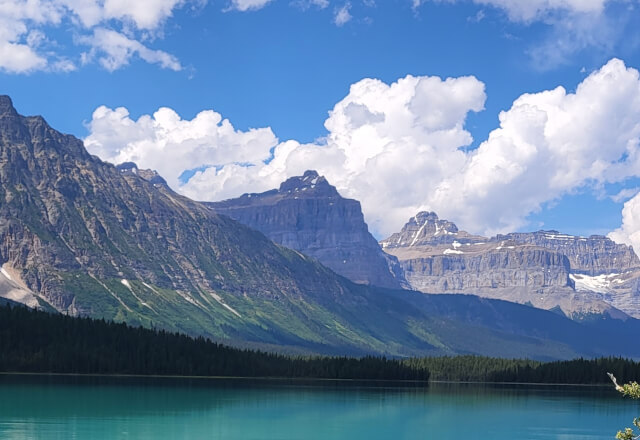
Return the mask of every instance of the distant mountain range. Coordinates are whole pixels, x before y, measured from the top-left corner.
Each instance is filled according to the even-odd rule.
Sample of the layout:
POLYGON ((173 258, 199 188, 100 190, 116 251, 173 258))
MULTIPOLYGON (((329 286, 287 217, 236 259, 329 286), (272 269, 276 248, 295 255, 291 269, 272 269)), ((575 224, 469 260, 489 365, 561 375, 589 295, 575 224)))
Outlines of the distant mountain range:
POLYGON ((463 293, 515 302, 557 312, 576 320, 598 318, 602 316, 625 320, 632 316, 640 319, 640 260, 630 246, 618 244, 603 236, 580 237, 563 234, 556 231, 541 231, 530 233, 513 233, 489 238, 467 233, 450 221, 439 219, 435 212, 421 212, 409 220, 402 230, 377 244, 368 230, 358 201, 341 197, 325 178, 310 170, 302 176, 290 178, 277 189, 258 194, 245 194, 238 198, 205 204, 213 209, 263 233, 275 242, 315 258, 324 265, 355 282, 383 287, 413 289, 426 293, 463 293))
POLYGON ((629 316, 640 317, 640 291, 637 284, 640 274, 640 260, 630 246, 616 243, 604 236, 581 237, 562 234, 557 231, 541 231, 530 233, 514 233, 488 238, 469 234, 448 221, 439 219, 434 212, 422 212, 411 218, 401 231, 380 242, 382 248, 399 259, 405 277, 413 289, 428 293, 470 293, 522 303, 545 309, 557 310, 574 319, 583 319, 603 314, 623 320, 629 316))
MULTIPOLYGON (((72 315, 96 317, 205 336, 236 345, 306 353, 414 355, 469 353, 511 357, 558 358, 607 355, 640 356, 636 335, 640 330, 640 321, 611 319, 614 312, 581 322, 529 306, 468 295, 428 295, 414 291, 377 287, 377 283, 392 287, 406 286, 399 269, 404 263, 382 253, 366 229, 358 202, 344 200, 314 173, 294 179, 263 200, 265 204, 285 207, 282 217, 306 215, 306 209, 316 209, 314 218, 291 234, 281 230, 282 241, 293 247, 295 243, 317 250, 315 257, 274 243, 262 233, 214 211, 210 207, 174 193, 156 172, 138 169, 135 164, 111 165, 88 153, 80 140, 53 130, 42 117, 19 116, 8 96, 0 97, 0 296, 32 306, 72 315), (321 197, 289 196, 289 190, 307 193, 324 187, 333 199, 328 205, 321 197), (354 283, 331 270, 330 265, 361 284, 354 283), (324 210, 335 205, 335 211, 324 210)), ((278 219, 268 232, 293 223, 278 219)), ((232 211, 231 202, 213 208, 232 211)))

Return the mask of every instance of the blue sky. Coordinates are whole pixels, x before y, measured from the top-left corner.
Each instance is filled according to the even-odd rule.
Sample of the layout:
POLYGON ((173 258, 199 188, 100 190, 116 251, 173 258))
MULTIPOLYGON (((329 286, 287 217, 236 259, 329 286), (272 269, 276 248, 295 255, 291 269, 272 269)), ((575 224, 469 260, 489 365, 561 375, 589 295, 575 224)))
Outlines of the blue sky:
MULTIPOLYGON (((306 168, 320 168, 344 194, 361 200, 367 220, 379 237, 393 231, 417 209, 433 209, 475 232, 491 233, 508 230, 555 229, 577 234, 606 233, 622 227, 618 239, 630 242, 636 225, 630 203, 625 225, 622 218, 623 203, 635 200, 638 171, 626 152, 618 159, 597 155, 611 147, 604 132, 609 128, 613 135, 624 128, 627 138, 615 141, 629 148, 638 135, 635 127, 617 127, 615 119, 588 138, 600 139, 583 154, 591 160, 556 172, 587 176, 556 184, 557 175, 540 176, 542 192, 535 181, 536 165, 526 163, 530 174, 515 182, 485 182, 487 191, 457 193, 456 185, 467 187, 480 178, 470 170, 474 150, 500 126, 499 113, 508 110, 521 95, 564 87, 568 95, 615 57, 625 64, 615 69, 630 73, 628 101, 608 105, 635 111, 633 69, 640 69, 640 4, 635 0, 537 0, 521 3, 502 0, 436 1, 398 0, 306 1, 260 0, 208 1, 149 0, 144 9, 132 11, 120 0, 96 1, 93 11, 81 11, 73 0, 38 0, 41 12, 37 13, 18 0, 14 11, 0 9, 0 23, 19 22, 25 27, 0 33, 0 93, 9 94, 22 114, 42 114, 55 128, 88 140, 89 150, 109 160, 134 158, 143 167, 159 168, 177 190, 198 199, 217 199, 270 188, 284 178, 306 168), (462 99, 432 134, 412 125, 407 133, 398 132, 393 124, 381 128, 373 118, 358 126, 343 121, 356 106, 366 107, 365 119, 374 114, 371 93, 385 93, 390 107, 395 99, 381 88, 350 93, 350 87, 369 77, 390 85, 406 77, 474 78, 460 89, 476 97, 462 99), (170 109, 180 122, 161 122, 153 115, 161 106, 170 109), (215 116, 203 122, 197 114, 210 109, 234 126, 224 130, 215 116), (379 140, 388 165, 374 153, 361 151, 379 140), (200 169, 189 184, 176 180, 187 169, 200 169), (188 133, 209 128, 218 134, 195 139, 188 133), (594 171, 590 163, 608 159, 607 170, 594 171), (167 131, 167 123, 173 131, 171 140, 159 140, 158 130, 167 131), (437 146, 443 130, 455 138, 437 146), (282 150, 282 165, 268 153, 282 150), (623 171, 617 171, 616 162, 629 162, 623 171), (448 162, 433 169, 434 161, 448 162), (459 169, 447 164, 460 160, 459 169), (101 118, 93 112, 102 107, 101 118)), ((439 83, 424 92, 424 100, 446 104, 455 90, 439 83)), ((538 154, 566 146, 566 141, 553 138, 538 154)), ((413 120, 427 120, 434 107, 425 104, 413 120)), ((579 156, 581 144, 567 149, 579 156)), ((520 172, 524 162, 512 161, 520 172)), ((383 116, 392 122, 391 110, 383 116)))

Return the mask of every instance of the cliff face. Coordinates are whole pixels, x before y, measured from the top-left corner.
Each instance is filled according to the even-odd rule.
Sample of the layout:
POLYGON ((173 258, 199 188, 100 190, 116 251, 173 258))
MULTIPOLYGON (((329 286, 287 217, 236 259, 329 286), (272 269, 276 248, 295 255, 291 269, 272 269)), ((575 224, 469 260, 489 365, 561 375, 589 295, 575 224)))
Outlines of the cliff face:
POLYGON ((407 287, 396 259, 384 253, 375 239, 369 232, 358 201, 341 197, 336 189, 314 171, 307 171, 303 176, 293 177, 282 183, 279 189, 259 194, 245 194, 239 198, 206 204, 218 213, 226 215, 264 234, 275 242, 314 258, 337 273, 357 283, 392 288, 407 287))
POLYGON ((640 310, 631 306, 633 301, 623 300, 620 289, 617 295, 606 297, 599 293, 582 287, 576 292, 576 279, 573 274, 615 270, 620 271, 633 270, 638 259, 630 247, 617 244, 604 237, 573 237, 553 232, 517 233, 489 238, 469 234, 450 222, 439 219, 435 213, 422 212, 414 217, 398 232, 380 243, 386 252, 398 257, 406 279, 414 289, 427 293, 466 293, 524 303, 547 309, 560 309, 568 316, 579 318, 594 314, 605 314, 625 319, 627 314, 640 316, 640 310), (576 270, 573 266, 573 261, 580 263, 576 270), (626 313, 620 313, 618 306, 626 313))
POLYGON ((640 260, 631 246, 616 243, 604 236, 593 235, 589 237, 580 237, 562 234, 557 231, 539 231, 530 233, 512 233, 505 235, 498 235, 495 239, 496 241, 509 240, 524 244, 529 244, 557 251, 567 256, 571 265, 572 272, 594 276, 605 274, 627 272, 625 271, 640 269, 640 260))
POLYGON ((549 287, 570 287, 572 283, 569 277, 570 267, 567 257, 556 252, 534 247, 513 248, 474 253, 470 255, 435 255, 424 258, 417 258, 401 261, 408 281, 413 287, 424 292, 471 291, 475 289, 516 288, 529 288, 537 292, 549 287))

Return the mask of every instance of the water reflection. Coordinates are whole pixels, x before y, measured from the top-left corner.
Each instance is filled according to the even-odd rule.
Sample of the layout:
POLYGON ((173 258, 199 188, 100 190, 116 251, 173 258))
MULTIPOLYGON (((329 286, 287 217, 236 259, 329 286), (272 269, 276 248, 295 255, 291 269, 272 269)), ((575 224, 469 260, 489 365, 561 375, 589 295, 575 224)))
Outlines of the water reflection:
POLYGON ((404 439, 567 439, 610 439, 617 429, 629 424, 634 416, 640 415, 640 408, 636 403, 622 399, 609 387, 576 387, 460 384, 433 384, 429 387, 388 386, 384 384, 229 380, 110 378, 26 376, 0 376, 0 438, 9 440, 38 439, 219 439, 404 439))

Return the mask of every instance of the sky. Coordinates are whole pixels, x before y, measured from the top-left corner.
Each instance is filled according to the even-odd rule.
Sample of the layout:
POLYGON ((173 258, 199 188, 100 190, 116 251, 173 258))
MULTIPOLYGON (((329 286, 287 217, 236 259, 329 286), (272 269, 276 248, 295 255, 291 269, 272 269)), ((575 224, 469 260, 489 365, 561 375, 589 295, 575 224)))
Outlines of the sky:
POLYGON ((360 200, 369 228, 379 238, 386 238, 420 210, 432 210, 469 232, 486 234, 547 229, 580 235, 601 234, 640 247, 640 0, 150 0, 135 2, 120 0, 0 0, 0 93, 10 95, 20 114, 41 114, 55 128, 83 139, 89 151, 112 163, 135 161, 139 167, 157 169, 174 190, 198 200, 219 200, 275 188, 285 179, 315 168, 345 196, 360 200))

